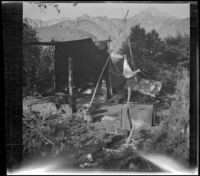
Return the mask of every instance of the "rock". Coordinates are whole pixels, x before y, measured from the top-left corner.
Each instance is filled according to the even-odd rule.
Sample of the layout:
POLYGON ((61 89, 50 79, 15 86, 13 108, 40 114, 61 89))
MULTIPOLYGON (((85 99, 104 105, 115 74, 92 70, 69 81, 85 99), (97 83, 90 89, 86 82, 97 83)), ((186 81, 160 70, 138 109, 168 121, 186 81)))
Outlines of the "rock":
POLYGON ((67 104, 62 104, 60 109, 57 111, 62 114, 66 117, 72 117, 72 111, 71 107, 67 104))
POLYGON ((169 116, 170 116, 170 109, 165 109, 167 110, 163 110, 156 112, 156 114, 155 115, 160 117, 169 116))
POLYGON ((130 163, 129 166, 129 170, 137 170, 137 166, 136 166, 132 163, 130 163))
POLYGON ((92 164, 92 167, 95 167, 99 165, 97 164, 99 163, 95 162, 90 164, 92 164))
POLYGON ((84 91, 83 94, 86 95, 91 95, 93 91, 91 90, 93 89, 88 89, 84 91))
POLYGON ((92 117, 89 115, 85 113, 83 115, 83 120, 89 122, 93 121, 92 120, 92 117))
POLYGON ((92 154, 88 154, 87 157, 87 158, 91 163, 93 161, 92 154))
POLYGON ((90 167, 94 167, 98 165, 98 163, 96 162, 94 163, 88 163, 80 164, 79 167, 81 168, 90 167))
POLYGON ((39 112, 40 114, 43 118, 44 119, 49 115, 53 115, 57 114, 57 108, 55 104, 51 102, 47 102, 49 103, 42 103, 32 104, 31 106, 31 110, 34 111, 39 112))
POLYGON ((114 117, 110 116, 104 116, 104 118, 103 116, 101 120, 104 121, 108 120, 109 121, 114 121, 116 119, 114 117))
POLYGON ((121 135, 110 135, 112 136, 108 137, 107 142, 105 138, 104 140, 105 144, 106 142, 106 147, 113 148, 111 147, 115 146, 120 143, 120 142, 124 137, 121 135))
POLYGON ((120 135, 124 136, 128 136, 129 133, 128 130, 124 130, 120 128, 117 128, 117 134, 120 135))
POLYGON ((156 100, 155 103, 160 103, 160 100, 156 100))
POLYGON ((84 164, 80 164, 79 166, 80 168, 84 168, 86 166, 84 164))

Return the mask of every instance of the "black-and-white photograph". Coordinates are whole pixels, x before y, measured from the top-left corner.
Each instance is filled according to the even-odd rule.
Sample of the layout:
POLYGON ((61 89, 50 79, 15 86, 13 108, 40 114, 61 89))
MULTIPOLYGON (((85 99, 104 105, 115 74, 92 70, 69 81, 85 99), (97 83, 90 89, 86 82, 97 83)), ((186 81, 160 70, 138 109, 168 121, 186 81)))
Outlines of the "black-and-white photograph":
POLYGON ((190 12, 190 2, 176 2, 169 3, 143 2, 70 2, 41 2, 23 2, 22 20, 23 40, 23 61, 22 130, 23 158, 20 167, 8 174, 31 174, 40 175, 53 174, 57 175, 64 174, 171 174, 188 174, 197 175, 198 167, 190 168, 190 109, 191 105, 190 96, 191 65, 190 12))

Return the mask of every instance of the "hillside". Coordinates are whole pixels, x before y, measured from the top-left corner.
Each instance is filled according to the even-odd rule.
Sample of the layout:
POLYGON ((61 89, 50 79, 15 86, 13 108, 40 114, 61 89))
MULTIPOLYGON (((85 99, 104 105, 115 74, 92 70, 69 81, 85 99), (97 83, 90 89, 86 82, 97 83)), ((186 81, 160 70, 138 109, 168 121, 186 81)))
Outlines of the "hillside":
MULTIPOLYGON (((123 19, 117 19, 105 17, 91 17, 87 14, 73 20, 69 18, 64 18, 51 20, 47 21, 35 20, 28 18, 23 19, 28 23, 37 30, 37 34, 41 41, 50 41, 51 39, 62 40, 62 41, 67 40, 73 40, 91 37, 95 40, 106 40, 109 36, 112 40, 111 47, 115 44, 117 39, 119 35, 119 32, 123 25, 123 19)), ((185 35, 185 33, 189 34, 190 30, 190 23, 189 18, 181 19, 177 18, 152 7, 150 7, 133 16, 127 19, 126 28, 128 33, 131 27, 139 23, 143 27, 144 27, 147 32, 153 30, 151 29, 155 29, 159 34, 161 38, 164 38, 171 35, 172 36, 176 35, 178 31, 185 35)), ((121 42, 125 39, 126 35, 125 29, 119 38, 117 42, 117 50, 120 46, 121 42)))

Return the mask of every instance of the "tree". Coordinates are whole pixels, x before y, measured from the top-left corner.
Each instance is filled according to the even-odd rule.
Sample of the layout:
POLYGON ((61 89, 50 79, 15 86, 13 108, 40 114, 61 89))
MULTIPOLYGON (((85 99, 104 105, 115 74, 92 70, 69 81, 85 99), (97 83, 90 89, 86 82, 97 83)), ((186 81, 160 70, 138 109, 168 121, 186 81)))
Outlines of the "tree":
POLYGON ((161 56, 162 61, 173 66, 176 66, 182 63, 186 63, 185 66, 187 67, 189 66, 190 50, 190 38, 188 34, 183 35, 179 32, 176 33, 178 34, 174 37, 170 36, 165 39, 165 50, 161 56))
POLYGON ((23 44, 24 42, 23 49, 23 67, 24 73, 27 75, 23 77, 27 80, 25 81, 24 81, 27 87, 27 90, 28 92, 32 90, 35 84, 36 85, 37 85, 38 77, 38 65, 40 65, 40 55, 41 47, 37 46, 27 45, 27 43, 32 42, 38 41, 35 30, 32 27, 25 23, 23 23, 23 44))
POLYGON ((47 93, 50 89, 54 88, 55 85, 54 84, 55 79, 54 74, 54 54, 55 49, 54 46, 49 46, 47 47, 43 48, 41 52, 40 61, 39 71, 40 73, 40 82, 39 91, 42 93, 47 93))
POLYGON ((164 47, 164 43, 159 36, 158 32, 155 30, 150 31, 152 32, 147 33, 146 38, 146 45, 145 58, 151 60, 158 61, 159 63, 158 57, 162 54, 164 47))
MULTIPOLYGON (((139 68, 143 70, 143 72, 146 72, 149 76, 150 77, 155 79, 157 74, 159 70, 159 66, 157 66, 158 59, 162 52, 164 43, 159 37, 159 35, 154 29, 150 32, 146 33, 145 29, 141 27, 139 26, 141 25, 136 25, 131 28, 131 31, 129 36, 129 40, 131 45, 131 49, 133 54, 133 63, 135 64, 134 68, 139 68)), ((130 58, 130 54, 129 50, 128 43, 127 41, 124 41, 121 49, 119 53, 127 55, 129 59, 130 58)), ((131 62, 129 62, 130 64, 131 66, 131 62)))
POLYGON ((29 2, 29 3, 37 5, 37 6, 43 10, 45 10, 49 7, 52 7, 56 9, 59 14, 60 12, 60 8, 59 10, 58 4, 54 3, 49 3, 48 1, 48 3, 33 1, 35 2, 29 2))

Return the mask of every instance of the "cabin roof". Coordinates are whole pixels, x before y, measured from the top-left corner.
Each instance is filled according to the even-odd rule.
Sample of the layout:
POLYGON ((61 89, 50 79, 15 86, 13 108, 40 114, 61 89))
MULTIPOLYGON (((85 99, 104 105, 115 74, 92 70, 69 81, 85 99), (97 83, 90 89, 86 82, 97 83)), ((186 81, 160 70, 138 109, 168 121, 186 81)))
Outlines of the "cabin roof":
POLYGON ((70 44, 85 42, 90 42, 94 43, 95 45, 97 47, 100 49, 104 49, 107 45, 107 42, 111 40, 94 41, 94 42, 93 41, 91 38, 87 38, 85 39, 74 40, 68 41, 57 41, 41 42, 40 41, 34 42, 28 42, 23 44, 26 45, 44 45, 48 46, 49 44, 49 46, 53 45, 53 46, 57 45, 68 44, 72 43, 70 44))

